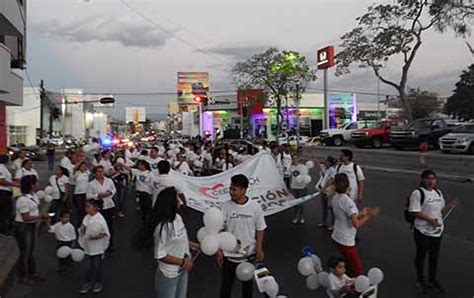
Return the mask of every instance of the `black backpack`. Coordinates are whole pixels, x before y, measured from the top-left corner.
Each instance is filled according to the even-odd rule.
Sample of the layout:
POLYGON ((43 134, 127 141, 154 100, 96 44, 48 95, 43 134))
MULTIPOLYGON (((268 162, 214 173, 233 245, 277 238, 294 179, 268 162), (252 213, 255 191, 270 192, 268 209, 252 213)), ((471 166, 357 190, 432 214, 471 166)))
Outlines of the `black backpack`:
MULTIPOLYGON (((353 163, 353 169, 357 183, 359 183, 358 172, 358 165, 355 163, 353 163)), ((339 164, 336 169, 336 172, 339 173, 342 166, 342 164, 339 164)))
MULTIPOLYGON (((412 225, 414 224, 415 217, 413 215, 409 210, 410 200, 411 194, 407 196, 405 205, 404 214, 404 218, 406 222, 412 225)), ((420 187, 415 190, 418 190, 420 193, 420 205, 421 207, 424 203, 425 199, 425 193, 421 187, 420 187)), ((441 196, 441 192, 437 189, 435 189, 435 190, 439 196, 441 196)))

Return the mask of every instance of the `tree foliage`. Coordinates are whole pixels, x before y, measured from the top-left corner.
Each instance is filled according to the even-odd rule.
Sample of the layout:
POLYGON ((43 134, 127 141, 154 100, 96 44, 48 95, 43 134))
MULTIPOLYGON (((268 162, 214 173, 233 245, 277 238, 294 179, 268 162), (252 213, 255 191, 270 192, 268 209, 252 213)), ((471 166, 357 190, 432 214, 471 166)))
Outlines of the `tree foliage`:
POLYGON ((275 48, 269 48, 266 52, 260 53, 254 55, 245 61, 237 63, 232 70, 233 79, 240 90, 255 89, 263 89, 266 94, 271 96, 275 99, 277 107, 277 128, 279 136, 280 125, 282 117, 281 112, 282 98, 294 96, 294 92, 303 93, 309 82, 316 80, 315 71, 309 65, 305 57, 294 51, 281 51, 275 48))
POLYGON ((427 91, 420 88, 410 89, 407 94, 406 99, 406 103, 410 108, 408 109, 399 102, 394 105, 394 106, 402 109, 400 116, 403 119, 415 119, 428 118, 436 116, 441 110, 441 103, 439 97, 437 93, 427 91))
POLYGON ((372 69, 375 75, 384 83, 396 89, 399 94, 401 102, 408 111, 409 107, 406 98, 406 89, 409 71, 418 52, 422 46, 424 33, 433 29, 444 31, 450 28, 460 34, 467 34, 474 10, 470 7, 459 7, 442 0, 436 1, 437 4, 431 4, 426 0, 404 0, 394 4, 382 4, 368 7, 368 12, 357 19, 358 25, 341 37, 340 50, 336 57, 337 68, 336 75, 342 75, 350 73, 350 66, 357 65, 361 68, 367 68, 372 69), (393 59, 402 59, 400 77, 396 78, 390 77, 382 73, 382 69, 393 59))
POLYGON ((444 108, 445 113, 453 116, 462 120, 467 120, 474 119, 474 63, 468 69, 461 74, 460 79, 461 80, 456 83, 456 87, 452 96, 448 98, 448 100, 444 108))

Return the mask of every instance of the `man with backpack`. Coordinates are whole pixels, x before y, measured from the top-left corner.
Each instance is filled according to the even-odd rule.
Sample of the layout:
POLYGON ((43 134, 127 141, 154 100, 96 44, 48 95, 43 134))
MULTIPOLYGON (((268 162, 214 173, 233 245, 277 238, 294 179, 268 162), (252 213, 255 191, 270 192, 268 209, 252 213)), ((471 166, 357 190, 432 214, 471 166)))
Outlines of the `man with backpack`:
POLYGON ((408 200, 405 212, 405 220, 413 225, 414 237, 416 248, 415 266, 417 275, 417 290, 425 295, 430 290, 440 293, 444 293, 444 289, 436 278, 438 263, 438 259, 444 227, 443 220, 443 214, 450 209, 456 208, 458 204, 457 200, 452 200, 446 205, 442 192, 436 188, 437 178, 435 173, 431 170, 424 170, 421 175, 421 186, 413 191, 408 200), (426 281, 424 277, 424 269, 425 261, 427 254, 429 262, 428 280, 426 281))
POLYGON ((360 166, 356 164, 352 161, 353 157, 353 151, 346 149, 342 149, 340 156, 340 164, 336 167, 337 174, 346 174, 349 180, 350 186, 350 198, 358 205, 362 202, 365 186, 365 177, 363 172, 360 166))

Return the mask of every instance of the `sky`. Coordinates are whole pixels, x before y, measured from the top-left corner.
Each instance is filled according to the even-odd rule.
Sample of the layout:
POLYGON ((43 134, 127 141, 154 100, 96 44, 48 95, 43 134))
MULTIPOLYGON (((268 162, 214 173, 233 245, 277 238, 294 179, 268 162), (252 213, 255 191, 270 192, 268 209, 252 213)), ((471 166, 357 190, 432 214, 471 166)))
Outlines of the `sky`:
MULTIPOLYGON (((116 94, 117 106, 109 111, 115 118, 124 119, 124 106, 146 106, 148 115, 165 114, 168 102, 176 100, 176 71, 208 71, 211 75, 211 90, 235 90, 229 71, 234 64, 272 46, 287 50, 296 50, 306 56, 311 64, 315 64, 317 49, 330 45, 338 45, 340 36, 356 25, 356 18, 364 13, 369 5, 378 1, 356 0, 186 0, 28 0, 27 68, 34 85, 44 78, 47 89, 80 88, 88 92, 111 93, 116 94), (157 93, 170 93, 163 95, 137 95, 131 93, 157 93)), ((436 92, 444 97, 449 96, 461 72, 474 61, 464 41, 473 41, 472 36, 467 39, 456 37, 449 33, 431 32, 424 37, 424 43, 412 67, 408 85, 436 92)), ((329 88, 357 92, 377 93, 377 81, 371 70, 355 69, 351 74, 335 78, 333 69, 329 71, 329 88)), ((399 80, 401 66, 391 62, 383 72, 386 77, 399 80)), ((319 79, 310 86, 316 89, 323 88, 322 73, 318 72, 319 79)), ((380 84, 382 94, 397 94, 393 88, 380 84)), ((361 96, 368 100, 376 100, 375 96, 361 96)))

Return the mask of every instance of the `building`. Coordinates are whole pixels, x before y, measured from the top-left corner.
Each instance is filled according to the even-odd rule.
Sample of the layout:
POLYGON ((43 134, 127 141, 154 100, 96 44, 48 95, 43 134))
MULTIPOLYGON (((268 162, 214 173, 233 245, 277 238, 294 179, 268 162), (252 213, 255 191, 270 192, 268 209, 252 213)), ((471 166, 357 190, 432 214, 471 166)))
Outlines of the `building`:
POLYGON ((6 106, 20 106, 23 102, 23 79, 20 74, 25 65, 26 49, 26 0, 1 0, 0 3, 0 148, 6 147, 7 141, 6 106))

